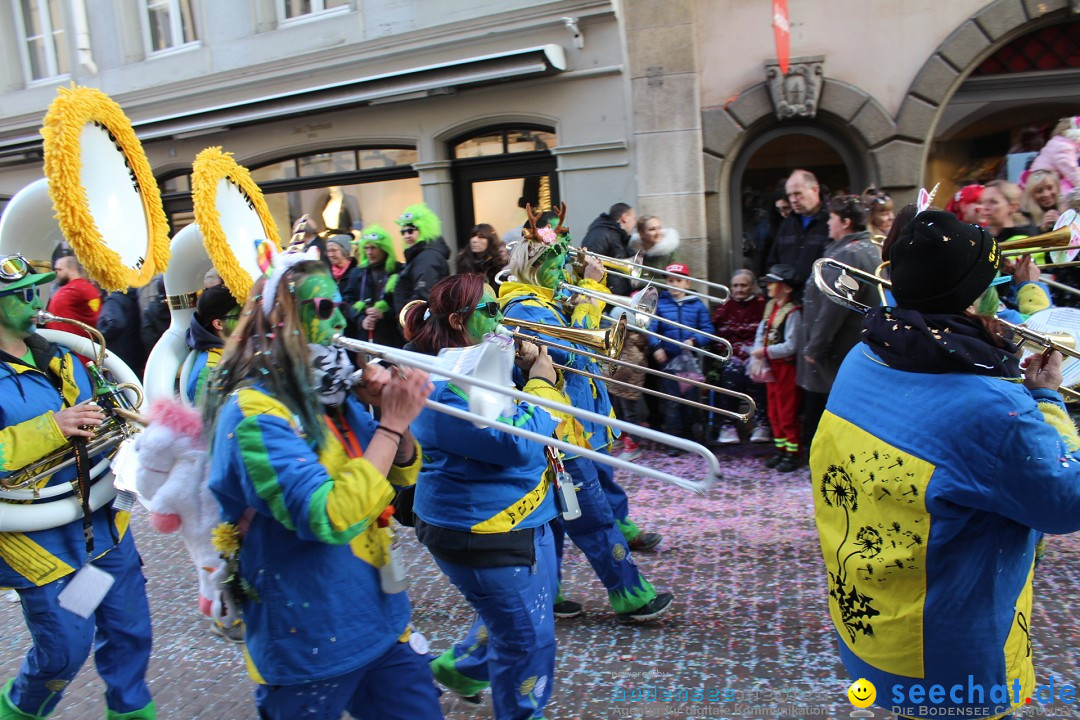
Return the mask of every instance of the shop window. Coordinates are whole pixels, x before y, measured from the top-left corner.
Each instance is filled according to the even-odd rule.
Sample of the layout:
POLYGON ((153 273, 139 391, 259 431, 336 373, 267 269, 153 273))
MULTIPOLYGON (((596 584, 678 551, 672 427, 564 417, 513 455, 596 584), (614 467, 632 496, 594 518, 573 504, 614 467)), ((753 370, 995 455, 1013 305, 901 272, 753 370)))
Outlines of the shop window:
POLYGON ((333 10, 347 8, 350 0, 277 0, 279 18, 283 21, 293 20, 333 10))
POLYGON ((453 147, 454 159, 460 159, 492 156, 512 153, 546 151, 558 144, 555 133, 543 130, 512 128, 494 131, 486 131, 482 134, 459 141, 453 147))
POLYGON ((69 72, 70 67, 64 32, 61 0, 15 0, 14 5, 27 83, 54 78, 65 75, 69 72))
POLYGON ((1080 68, 1080 20, 1039 29, 1013 41, 1001 48, 983 62, 972 72, 972 76, 996 75, 1035 71, 1080 68))
POLYGON ((147 54, 157 53, 197 43, 197 37, 193 0, 142 0, 143 8, 141 19, 143 24, 144 38, 147 48, 147 54))

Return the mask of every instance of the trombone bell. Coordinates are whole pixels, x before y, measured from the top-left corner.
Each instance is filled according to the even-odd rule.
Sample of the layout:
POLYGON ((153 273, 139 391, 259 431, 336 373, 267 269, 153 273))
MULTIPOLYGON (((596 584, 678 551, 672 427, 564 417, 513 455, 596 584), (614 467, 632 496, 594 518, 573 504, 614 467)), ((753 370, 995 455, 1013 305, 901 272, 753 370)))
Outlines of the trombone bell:
POLYGON ((618 359, 622 353, 627 327, 625 314, 613 327, 598 329, 568 328, 503 317, 502 325, 528 330, 559 339, 591 348, 611 359, 618 359))

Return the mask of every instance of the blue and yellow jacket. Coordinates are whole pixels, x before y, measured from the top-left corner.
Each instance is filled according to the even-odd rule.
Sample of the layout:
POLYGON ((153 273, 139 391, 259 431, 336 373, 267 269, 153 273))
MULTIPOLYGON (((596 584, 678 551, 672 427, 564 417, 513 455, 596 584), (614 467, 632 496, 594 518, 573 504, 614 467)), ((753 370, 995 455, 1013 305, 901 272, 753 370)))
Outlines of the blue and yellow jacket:
POLYGON ((866 678, 876 686, 879 706, 930 704, 895 701, 914 683, 944 686, 947 697, 935 708, 962 707, 982 716, 1002 715, 1010 704, 990 701, 991 686, 1008 685, 1011 702, 1013 681, 1019 679, 1021 704, 1035 689, 1031 644, 1032 571, 1037 532, 1066 533, 1080 529, 1080 463, 1072 455, 1080 441, 1057 393, 1046 390, 1029 391, 1016 379, 959 373, 913 373, 889 367, 862 342, 846 355, 812 445, 810 459, 817 524, 829 582, 829 605, 843 661, 852 678, 866 678), (984 702, 967 705, 968 682, 982 685, 984 702), (950 690, 956 684, 965 688, 957 697, 950 690))
MULTIPOLYGON (((553 301, 553 290, 516 282, 507 282, 500 285, 499 300, 506 318, 517 319, 559 327, 598 329, 603 306, 585 302, 576 305, 570 318, 566 317, 560 304, 553 301)), ((574 407, 613 417, 613 411, 605 384, 575 373, 565 373, 563 377, 565 392, 574 407)), ((589 422, 583 423, 565 417, 559 428, 559 437, 567 442, 591 449, 605 448, 613 443, 619 432, 603 424, 589 422)), ((593 358, 549 347, 548 352, 555 363, 603 375, 603 371, 593 358)), ((533 335, 552 342, 594 352, 591 348, 530 330, 520 329, 521 333, 533 335)), ((585 279, 580 285, 586 289, 607 292, 606 285, 585 279)))
POLYGON ((188 382, 185 392, 186 399, 193 405, 201 405, 207 386, 208 381, 220 360, 223 353, 223 348, 211 348, 199 352, 197 355, 189 375, 188 382))
MULTIPOLYGON (((389 561, 390 531, 377 527, 377 519, 395 497, 395 488, 414 484, 419 470, 420 452, 410 467, 394 467, 386 478, 364 457, 349 458, 342 443, 328 430, 321 448, 313 448, 298 420, 285 406, 257 385, 236 390, 219 413, 212 446, 210 486, 223 509, 223 519, 236 525, 250 508, 251 521, 239 553, 240 574, 250 593, 243 606, 248 672, 257 683, 298 684, 330 678, 355 670, 379 657, 408 633, 410 607, 406 593, 384 594, 380 588, 379 569, 389 561)), ((362 447, 368 447, 377 423, 353 397, 342 404, 346 425, 362 447)))
MULTIPOLYGON (((36 367, 32 367, 9 355, 0 354, 0 477, 4 477, 68 444, 54 418, 54 413, 92 398, 91 382, 84 368, 69 351, 32 334, 26 341, 33 351, 36 367), (37 367, 48 367, 48 375, 37 367)), ((81 518, 58 527, 30 532, 0 532, 0 587, 20 587, 41 586, 71 574, 87 562, 81 518)), ((93 513, 94 557, 99 557, 113 548, 128 528, 129 513, 114 511, 109 503, 93 513)), ((73 465, 44 478, 36 487, 69 485, 77 474, 73 465)), ((91 457, 91 466, 96 465, 101 457, 91 457)))
MULTIPOLYGON (((490 428, 477 428, 473 424, 426 408, 412 424, 413 434, 424 450, 423 466, 417 485, 413 511, 425 522, 443 528, 479 534, 492 534, 539 526, 553 519, 556 513, 544 447, 535 442, 490 428)), ((547 436, 553 435, 559 422, 543 408, 526 403, 515 403, 513 416, 499 417, 498 423, 506 423, 547 436)), ((436 402, 467 410, 469 404, 467 394, 450 382, 440 381, 431 397, 436 402)), ((566 396, 544 380, 534 379, 525 384, 525 392, 558 402, 568 403, 566 396)))

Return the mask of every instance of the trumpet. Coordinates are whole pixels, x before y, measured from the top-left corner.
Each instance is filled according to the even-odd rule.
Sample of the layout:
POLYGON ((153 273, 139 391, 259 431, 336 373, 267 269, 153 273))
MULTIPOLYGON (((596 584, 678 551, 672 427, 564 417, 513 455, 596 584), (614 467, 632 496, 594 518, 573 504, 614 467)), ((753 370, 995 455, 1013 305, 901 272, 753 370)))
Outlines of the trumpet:
POLYGON ((732 352, 732 347, 729 341, 719 336, 710 333, 706 333, 681 323, 660 316, 648 311, 641 305, 636 305, 632 302, 627 302, 624 297, 586 289, 567 282, 561 282, 557 289, 570 294, 578 294, 603 301, 611 305, 632 311, 639 319, 643 316, 703 336, 720 345, 724 354, 717 354, 702 348, 671 339, 638 326, 631 329, 656 337, 660 337, 669 342, 689 349, 702 355, 708 356, 722 363, 726 362, 730 359, 732 352))
MULTIPOLYGON (((378 358, 390 363, 412 367, 470 388, 478 388, 507 398, 523 401, 583 420, 602 424, 699 455, 707 461, 705 476, 698 480, 690 480, 655 469, 628 462, 615 457, 502 422, 497 422, 497 417, 459 409, 427 399, 424 404, 430 409, 503 432, 535 441, 543 445, 637 474, 666 482, 692 491, 702 496, 722 476, 718 460, 710 450, 699 443, 669 435, 647 428, 519 391, 510 386, 509 377, 498 382, 478 376, 458 373, 439 363, 438 359, 430 356, 339 336, 334 336, 333 344, 370 358, 378 358)), ((512 344, 496 338, 483 351, 498 352, 512 352, 512 344)), ((492 367, 499 362, 477 362, 477 368, 492 367)))
POLYGON ((679 288, 683 293, 719 304, 725 304, 730 298, 730 289, 722 284, 688 276, 649 266, 641 262, 643 255, 640 251, 631 259, 620 259, 598 254, 582 248, 569 247, 568 253, 573 259, 573 266, 578 277, 583 277, 586 257, 590 255, 598 259, 609 273, 633 280, 644 281, 665 289, 671 289, 672 286, 658 281, 653 275, 684 278, 707 287, 716 288, 720 294, 715 296, 699 291, 679 288))
MULTIPOLYGON (((883 288, 891 288, 891 282, 877 276, 829 258, 822 258, 815 261, 813 268, 814 281, 820 291, 832 301, 862 313, 869 311, 870 307, 854 299, 860 288, 859 280, 876 284, 883 288), (823 271, 827 266, 840 272, 832 286, 824 279, 823 271)), ((1022 340, 1021 345, 1037 351, 1056 351, 1065 356, 1080 360, 1080 352, 1074 348, 1075 342, 1071 336, 1060 334, 1044 334, 1024 326, 1008 322, 999 318, 994 319, 1022 340)), ((1080 392, 1064 386, 1059 388, 1059 392, 1071 401, 1080 400, 1080 392)))
POLYGON ((504 317, 500 324, 507 327, 515 327, 587 346, 602 351, 595 353, 524 333, 510 331, 513 339, 537 343, 566 352, 590 358, 610 367, 632 366, 644 373, 690 385, 735 398, 748 405, 749 410, 744 413, 723 409, 696 401, 671 395, 562 364, 554 364, 557 369, 581 375, 613 385, 639 390, 643 393, 724 415, 743 422, 748 422, 756 413, 756 405, 751 396, 690 378, 681 377, 645 366, 640 366, 612 357, 611 348, 605 344, 605 334, 616 328, 625 333, 626 319, 623 315, 615 328, 588 330, 576 328, 566 328, 504 317))

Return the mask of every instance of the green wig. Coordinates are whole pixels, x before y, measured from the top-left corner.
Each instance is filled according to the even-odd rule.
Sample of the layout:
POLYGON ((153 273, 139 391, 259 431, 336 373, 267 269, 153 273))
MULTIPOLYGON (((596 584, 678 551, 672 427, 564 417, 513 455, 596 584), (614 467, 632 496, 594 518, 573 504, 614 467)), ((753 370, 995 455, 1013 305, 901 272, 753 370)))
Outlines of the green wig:
POLYGON ((363 251, 367 245, 374 245, 386 253, 385 270, 391 274, 396 273, 398 265, 396 258, 396 252, 393 241, 384 228, 376 223, 363 229, 356 246, 358 257, 358 263, 360 267, 367 267, 369 263, 367 258, 363 251))
POLYGON ((438 217, 423 203, 419 203, 406 208, 396 222, 400 227, 411 226, 416 227, 418 231, 418 237, 417 242, 428 242, 437 238, 441 235, 441 223, 438 217))

